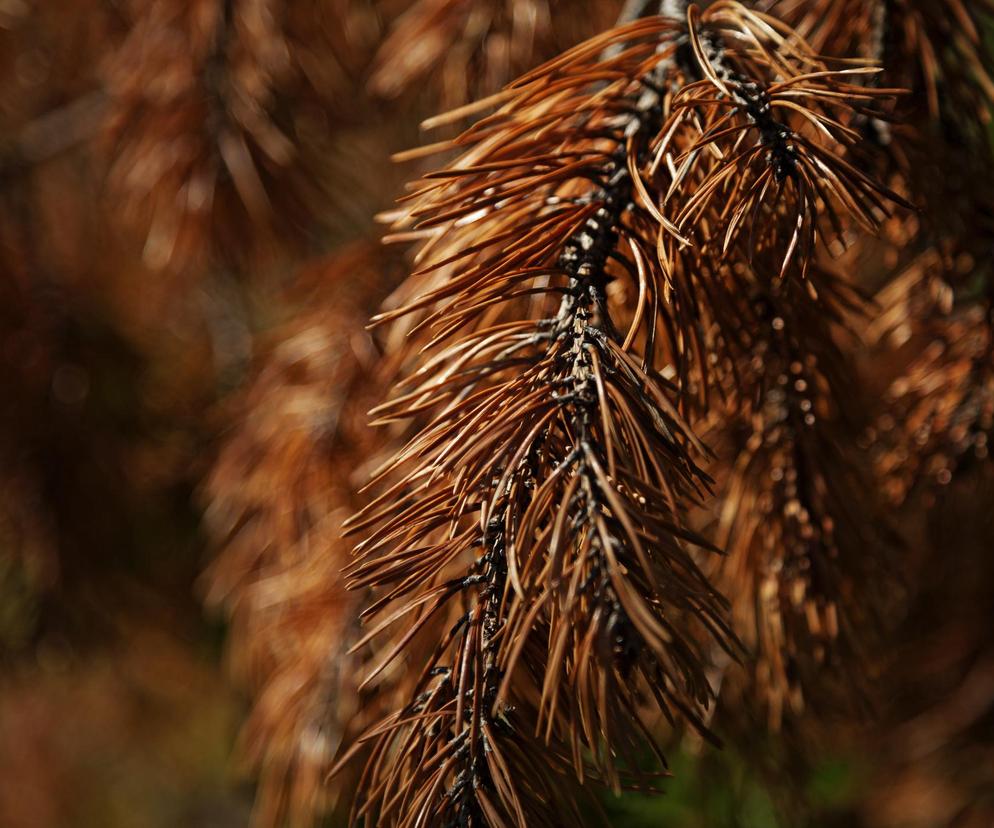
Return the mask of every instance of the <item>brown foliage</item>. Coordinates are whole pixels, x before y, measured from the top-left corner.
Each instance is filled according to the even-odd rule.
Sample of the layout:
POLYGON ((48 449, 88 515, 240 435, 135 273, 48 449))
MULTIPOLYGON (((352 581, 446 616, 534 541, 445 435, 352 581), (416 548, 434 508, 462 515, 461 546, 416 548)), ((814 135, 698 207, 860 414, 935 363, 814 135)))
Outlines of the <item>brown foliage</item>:
MULTIPOLYGON (((0 3, 0 249, 0 582, 2 658, 31 660, 60 613, 73 620, 73 579, 95 585, 164 494, 183 502, 210 459, 202 438, 219 423, 224 431, 199 503, 214 561, 202 582, 207 601, 230 618, 229 661, 253 699, 240 750, 260 779, 254 818, 259 825, 311 825, 325 812, 373 825, 562 825, 596 821, 599 789, 658 791, 673 732, 752 741, 749 764, 759 764, 769 730, 806 760, 811 732, 856 701, 885 699, 882 720, 859 731, 878 768, 860 814, 872 825, 907 823, 908 789, 932 822, 989 822, 992 674, 989 635, 990 442, 994 428, 994 291, 992 287, 991 0, 789 0, 593 3, 582 0, 139 0, 123 3, 0 3), (395 259, 362 242, 317 261, 279 290, 254 276, 357 235, 394 183, 383 157, 412 132, 422 104, 456 107, 423 125, 458 137, 400 154, 401 161, 436 164, 388 215, 392 241, 412 243, 408 278, 397 286, 395 259), (390 289, 371 334, 362 327, 390 289), (203 409, 241 383, 226 405, 203 409), (102 191, 112 210, 89 209, 102 191)), ((0 803, 23 821, 47 812, 40 796, 18 803, 17 782, 0 789, 0 803)), ((198 544, 166 535, 146 557, 157 565, 198 544)), ((804 772, 794 767, 775 782, 800 786, 804 772)))
POLYGON ((994 92, 992 55, 983 34, 983 21, 994 9, 990 0, 896 0, 889 2, 874 0, 766 0, 761 4, 805 33, 818 53, 836 56, 857 55, 880 61, 885 68, 889 83, 920 93, 909 100, 933 119, 950 116, 965 123, 975 116, 985 123, 989 121, 988 111, 994 92))
POLYGON ((353 476, 375 445, 364 422, 378 355, 372 341, 361 333, 361 325, 388 269, 386 257, 362 243, 312 267, 298 278, 292 305, 302 310, 272 334, 251 384, 236 404, 235 428, 225 441, 204 490, 206 525, 219 554, 207 575, 207 602, 225 606, 232 624, 230 651, 236 673, 252 690, 255 706, 243 732, 244 753, 261 778, 255 817, 259 825, 311 824, 335 793, 324 786, 324 776, 341 745, 376 708, 356 691, 361 658, 351 654, 362 595, 347 591, 342 573, 350 548, 341 538, 341 523, 357 506, 353 476))
MULTIPOLYGON (((360 790, 358 811, 379 824, 485 824, 542 820, 545 782, 525 764, 520 740, 531 730, 543 738, 549 771, 570 759, 576 779, 601 778, 619 790, 626 773, 637 772, 640 745, 654 743, 655 715, 681 716, 703 731, 701 712, 712 698, 701 636, 734 653, 721 599, 697 566, 708 542, 685 527, 686 509, 707 494, 708 480, 695 465, 705 453, 679 409, 694 411, 723 372, 710 368, 709 353, 725 353, 722 370, 739 355, 742 294, 765 306, 753 315, 779 320, 777 279, 807 275, 819 237, 841 242, 849 226, 874 230, 886 213, 888 193, 843 157, 858 135, 846 122, 890 92, 850 84, 863 70, 831 70, 781 25, 728 1, 679 20, 651 17, 596 37, 516 81, 485 104, 498 107, 452 143, 463 154, 446 169, 425 178, 399 222, 400 238, 423 238, 406 305, 381 316, 380 322, 416 315, 414 342, 400 353, 410 366, 393 399, 376 410, 380 422, 416 421, 416 435, 377 474, 381 493, 351 524, 365 535, 350 571, 353 583, 377 594, 369 640, 397 630, 369 681, 419 636, 441 636, 409 702, 367 735, 376 745, 360 790), (655 367, 672 359, 680 366, 672 384, 655 367)), ((833 518, 840 492, 825 489, 827 470, 803 468, 784 484, 803 489, 779 507, 794 548, 776 554, 787 566, 747 560, 742 566, 777 571, 783 601, 803 616, 810 636, 833 638, 838 625, 833 518)), ((791 332, 771 337, 770 372, 729 369, 731 392, 743 400, 772 401, 779 373, 810 358, 791 332)), ((762 459, 819 460, 826 454, 819 431, 807 437, 803 404, 762 459)), ((818 297, 819 282, 813 278, 789 295, 818 297)), ((767 630, 775 626, 775 607, 759 610, 767 630)), ((801 298, 798 314, 815 314, 820 305, 801 298)), ((772 655, 803 645, 780 639, 772 655)))
POLYGON ((839 678, 865 693, 865 653, 878 630, 874 623, 881 589, 893 581, 895 539, 882 498, 876 493, 872 467, 860 457, 855 438, 865 426, 867 401, 856 395, 859 374, 839 340, 855 309, 866 311, 838 273, 813 267, 807 285, 817 290, 817 300, 797 281, 773 284, 766 293, 754 294, 753 307, 742 311, 751 345, 736 369, 737 406, 711 432, 716 453, 727 461, 718 465, 717 544, 727 553, 714 577, 725 593, 733 598, 734 628, 747 640, 754 655, 749 664, 757 700, 765 705, 770 726, 779 727, 785 711, 800 716, 809 700, 823 701, 839 678))
POLYGON ((313 223, 321 182, 316 173, 334 95, 348 89, 349 50, 359 46, 348 42, 334 6, 315 0, 289 4, 278 0, 194 1, 142 0, 131 7, 131 27, 122 45, 106 64, 106 83, 110 100, 106 131, 111 160, 110 181, 121 204, 147 222, 146 261, 155 268, 214 260, 244 264, 276 244, 296 237, 313 223), (328 59, 324 52, 341 55, 346 64, 328 59))
POLYGON ((390 98, 401 96, 418 82, 427 79, 438 88, 443 105, 457 106, 481 96, 491 94, 522 72, 531 68, 541 60, 608 26, 613 18, 613 3, 592 3, 585 0, 412 0, 389 23, 388 31, 378 50, 369 84, 375 94, 390 98))

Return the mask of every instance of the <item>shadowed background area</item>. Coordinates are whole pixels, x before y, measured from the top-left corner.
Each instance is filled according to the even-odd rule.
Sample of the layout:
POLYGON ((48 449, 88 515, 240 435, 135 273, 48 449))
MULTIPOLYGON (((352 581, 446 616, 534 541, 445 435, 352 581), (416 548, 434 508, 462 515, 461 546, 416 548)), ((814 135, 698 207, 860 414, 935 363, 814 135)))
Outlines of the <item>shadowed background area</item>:
MULTIPOLYGON (((410 250, 379 241, 406 183, 445 161, 395 153, 454 136, 454 125, 422 130, 425 118, 494 93, 523 72, 614 25, 628 3, 599 0, 0 0, 0 827, 9 828, 131 828, 344 825, 358 768, 326 778, 336 756, 389 708, 389 699, 360 683, 370 656, 355 651, 364 596, 343 578, 353 539, 342 539, 342 524, 367 502, 360 490, 403 430, 366 424, 399 372, 401 329, 367 330, 371 315, 409 300, 410 250)), ((725 744, 719 752, 693 732, 672 734, 665 796, 603 796, 610 823, 617 826, 983 828, 994 822, 994 481, 987 440, 994 429, 994 250, 994 164, 988 131, 993 92, 989 0, 895 0, 885 43, 869 43, 879 0, 762 0, 745 5, 778 14, 828 56, 882 56, 887 73, 878 85, 911 88, 892 123, 863 119, 875 145, 903 147, 874 171, 921 210, 900 210, 836 259, 866 303, 859 313, 840 300, 839 319, 801 319, 806 329, 822 331, 859 385, 843 396, 837 429, 817 449, 821 490, 843 490, 815 531, 857 568, 875 545, 889 548, 883 589, 857 592, 876 633, 862 641, 866 678, 847 704, 836 704, 840 668, 829 656, 782 665, 763 646, 783 635, 785 650, 823 647, 762 615, 771 590, 789 604, 779 549, 813 543, 796 501, 774 484, 793 471, 771 447, 780 415, 769 404, 741 423, 700 419, 719 499, 692 516, 696 528, 730 552, 709 574, 728 598, 749 655, 740 666, 717 654, 707 674, 723 690, 707 721, 725 744), (765 560, 766 581, 747 571, 753 559, 765 560), (865 476, 853 484, 842 457, 865 476)), ((795 601, 810 627, 831 628, 833 612, 795 601)), ((771 371, 800 374, 788 358, 771 371)))

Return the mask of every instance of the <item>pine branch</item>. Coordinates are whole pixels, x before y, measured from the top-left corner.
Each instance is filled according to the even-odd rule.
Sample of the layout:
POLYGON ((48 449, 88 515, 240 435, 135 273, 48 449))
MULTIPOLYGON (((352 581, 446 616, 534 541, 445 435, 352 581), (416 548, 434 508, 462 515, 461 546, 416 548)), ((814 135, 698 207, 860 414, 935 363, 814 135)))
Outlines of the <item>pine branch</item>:
MULTIPOLYGON (((433 663, 449 652, 463 668, 444 667, 456 683, 454 739, 483 738, 468 754, 490 756, 503 743, 487 741, 494 717, 510 716, 514 733, 533 720, 547 743, 567 745, 582 776, 581 744, 593 750, 594 761, 616 786, 620 785, 611 750, 634 740, 623 733, 639 721, 641 703, 626 675, 642 675, 664 710, 681 709, 689 716, 710 694, 695 643, 650 608, 662 600, 675 615, 688 614, 724 638, 719 602, 683 545, 688 533, 678 528, 679 503, 704 483, 689 457, 693 442, 659 381, 646 374, 612 319, 607 294, 609 256, 629 246, 642 269, 649 260, 644 239, 621 216, 634 208, 633 226, 649 219, 632 204, 635 189, 629 167, 644 163, 646 143, 662 114, 641 81, 664 56, 644 34, 665 36, 674 25, 654 19, 590 42, 562 59, 576 66, 552 66, 520 82, 504 117, 487 118, 459 140, 478 140, 453 170, 418 194, 422 224, 443 224, 453 234, 423 273, 443 272, 434 292, 391 318, 440 302, 421 324, 434 326, 433 359, 408 382, 404 394, 378 411, 389 422, 433 410, 424 432, 394 459, 393 484, 354 526, 372 532, 359 547, 353 577, 358 585, 387 588, 386 599, 403 599, 400 612, 416 612, 391 656, 460 592, 476 595, 466 635, 480 643, 478 629, 493 600, 503 607, 491 655, 503 675, 498 688, 477 665, 485 650, 471 663, 465 650, 441 645, 433 663), (482 209, 488 213, 468 228, 477 240, 471 258, 450 272, 443 270, 450 258, 461 259, 463 218, 482 209), (644 41, 601 64, 596 58, 610 43, 635 34, 644 41), (522 653, 532 651, 546 666, 524 683, 522 653), (589 83, 613 75, 612 88, 589 99, 589 83), (463 574, 442 578, 464 555, 476 560, 463 574)), ((365 789, 384 820, 394 785, 424 786, 397 776, 381 779, 375 767, 365 789)), ((521 797, 491 773, 502 812, 523 825, 521 797)), ((462 811, 431 802, 455 822, 462 811)))
POLYGON ((670 116, 660 133, 645 188, 662 192, 656 212, 667 232, 660 234, 656 245, 666 276, 666 296, 675 323, 666 327, 659 360, 675 364, 677 381, 689 413, 707 412, 711 388, 721 388, 723 370, 734 370, 738 320, 734 270, 778 250, 780 277, 805 276, 821 239, 838 253, 858 231, 875 233, 889 212, 888 202, 908 203, 861 171, 861 160, 852 154, 860 139, 853 126, 871 104, 888 100, 893 92, 850 83, 876 71, 871 68, 831 70, 795 39, 736 4, 718 4, 708 11, 708 28, 701 32, 697 12, 691 11, 689 44, 700 65, 699 79, 674 93, 670 116), (744 31, 752 38, 771 38, 761 51, 739 46, 744 31))
POLYGON ((878 294, 879 313, 873 328, 877 359, 896 360, 900 367, 891 373, 872 433, 878 464, 896 504, 950 482, 957 474, 986 461, 994 395, 991 364, 993 279, 987 239, 994 230, 994 203, 990 200, 992 148, 987 128, 994 102, 994 54, 982 33, 994 18, 994 6, 988 3, 905 1, 888 8, 890 36, 884 39, 893 77, 913 89, 912 99, 928 103, 908 111, 905 124, 894 129, 888 149, 890 175, 900 180, 902 189, 917 196, 919 213, 889 230, 892 268, 888 283, 878 294))
POLYGON ((912 106, 924 101, 929 118, 949 119, 967 130, 979 115, 985 123, 994 95, 994 56, 983 33, 985 24, 994 14, 994 5, 988 0, 820 0, 812 3, 794 0, 767 0, 762 6, 805 33, 818 53, 835 56, 856 55, 878 61, 886 68, 888 84, 922 92, 921 99, 908 98, 912 106))
POLYGON ((718 472, 721 503, 717 543, 728 552, 714 578, 733 599, 735 626, 751 649, 751 691, 765 708, 771 728, 779 728, 786 713, 796 721, 812 702, 817 706, 864 700, 868 690, 866 652, 884 630, 877 611, 887 587, 896 584, 894 569, 898 543, 869 466, 853 448, 866 425, 866 401, 858 396, 859 378, 850 357, 837 343, 841 329, 867 309, 837 273, 814 266, 809 290, 798 282, 779 283, 772 275, 740 307, 750 346, 738 367, 739 396, 714 438, 729 468, 718 472))
POLYGON ((369 83, 370 92, 385 98, 399 98, 420 83, 426 83, 446 107, 460 106, 473 99, 494 93, 520 73, 611 24, 612 4, 583 0, 413 0, 388 25, 387 34, 376 54, 369 83))
POLYGON ((324 29, 314 0, 295 5, 273 0, 196 0, 190 3, 158 0, 143 5, 124 41, 106 65, 106 83, 110 102, 104 132, 113 157, 108 177, 115 194, 147 229, 145 260, 154 267, 201 265, 208 261, 242 265, 255 258, 271 258, 273 250, 313 228, 321 193, 316 140, 326 129, 311 113, 329 111, 331 95, 347 86, 344 67, 331 63, 338 72, 315 73, 312 52, 332 49, 336 42, 324 29))
POLYGON ((381 324, 414 316, 411 343, 399 357, 410 365, 394 399, 375 411, 381 423, 415 422, 415 436, 378 474, 379 497, 351 523, 364 537, 350 572, 354 585, 377 593, 369 641, 404 622, 368 682, 417 641, 437 641, 412 703, 371 733, 376 758, 367 767, 356 813, 388 825, 421 818, 442 824, 523 824, 538 802, 507 780, 524 777, 496 757, 514 756, 527 727, 546 744, 540 764, 554 770, 569 756, 578 780, 593 772, 618 791, 644 745, 654 743, 647 709, 682 718, 705 733, 700 711, 712 700, 702 640, 735 651, 721 599, 697 566, 709 545, 686 528, 684 514, 708 489, 696 462, 705 452, 677 410, 688 403, 688 382, 670 385, 654 366, 672 358, 693 364, 687 349, 706 311, 673 285, 692 255, 726 278, 758 254, 779 257, 779 274, 807 272, 822 215, 841 237, 845 218, 875 230, 891 194, 840 157, 856 136, 840 121, 855 112, 842 98, 868 103, 891 94, 845 83, 854 70, 829 71, 784 28, 727 1, 679 20, 645 18, 593 39, 520 79, 486 103, 499 107, 453 142, 464 154, 414 192, 397 237, 423 239, 406 304, 380 316, 381 324))
POLYGON ((204 579, 206 604, 226 610, 231 622, 229 652, 237 678, 251 690, 254 706, 242 733, 241 752, 260 776, 253 821, 262 826, 310 825, 347 790, 355 775, 343 774, 329 787, 324 779, 336 755, 351 746, 357 734, 375 717, 379 703, 356 692, 364 657, 347 652, 358 636, 358 616, 363 595, 347 591, 343 573, 350 551, 341 538, 341 521, 358 506, 351 479, 355 468, 379 447, 363 416, 375 387, 368 377, 380 354, 361 335, 361 326, 390 266, 378 248, 360 242, 315 265, 297 279, 291 299, 301 312, 267 337, 268 345, 248 389, 229 404, 234 425, 204 485, 205 529, 217 554, 204 579))

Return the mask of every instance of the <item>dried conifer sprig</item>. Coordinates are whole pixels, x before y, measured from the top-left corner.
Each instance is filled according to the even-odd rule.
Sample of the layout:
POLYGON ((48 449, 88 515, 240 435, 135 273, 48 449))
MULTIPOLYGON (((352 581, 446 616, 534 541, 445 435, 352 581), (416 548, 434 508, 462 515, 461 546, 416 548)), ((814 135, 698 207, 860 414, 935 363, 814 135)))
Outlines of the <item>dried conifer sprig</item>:
POLYGON ((542 0, 414 0, 392 23, 388 34, 378 52, 369 84, 374 93, 394 98, 425 77, 435 73, 442 92, 442 99, 453 105, 465 104, 471 87, 481 87, 485 95, 496 91, 520 71, 533 65, 532 50, 553 35, 548 1, 542 0))
POLYGON ((357 636, 362 595, 347 590, 343 572, 351 551, 341 536, 341 523, 358 505, 352 485, 354 468, 378 448, 364 416, 377 388, 370 378, 380 356, 361 330, 385 274, 394 270, 377 245, 359 242, 306 269, 296 279, 290 300, 303 309, 294 319, 270 334, 260 368, 233 407, 239 413, 231 433, 223 444, 204 489, 204 524, 217 555, 205 578, 207 603, 224 607, 230 618, 229 656, 236 673, 252 693, 254 706, 242 734, 242 754, 260 775, 253 822, 261 826, 310 825, 349 787, 344 774, 328 787, 324 778, 337 752, 375 718, 378 703, 357 693, 362 660, 347 651, 357 636))
POLYGON ((147 225, 145 260, 154 267, 181 266, 218 256, 224 264, 247 262, 246 249, 257 254, 313 225, 316 199, 320 194, 316 149, 327 131, 321 113, 330 109, 330 92, 345 85, 344 70, 329 54, 344 54, 341 17, 315 0, 287 4, 281 0, 150 0, 137 4, 129 34, 107 62, 105 74, 110 101, 106 118, 106 133, 113 156, 109 174, 113 190, 147 225), (255 246, 246 245, 246 227, 255 246))
MULTIPOLYGON (((372 533, 359 547, 354 581, 383 589, 380 628, 413 613, 389 658, 459 595, 468 603, 429 666, 443 677, 427 691, 447 734, 431 750, 453 753, 432 780, 394 775, 389 761, 423 724, 398 716, 380 739, 381 762, 371 763, 363 794, 380 819, 404 823, 415 790, 428 823, 507 819, 523 826, 535 794, 514 788, 514 780, 533 778, 512 746, 534 727, 543 737, 542 767, 565 755, 582 777, 585 749, 617 788, 621 783, 614 752, 642 741, 644 700, 654 694, 659 708, 696 718, 695 709, 711 697, 702 660, 680 617, 689 615, 724 639, 720 601, 700 573, 688 550, 678 512, 704 481, 690 458, 694 440, 678 416, 661 381, 647 373, 632 348, 634 321, 626 334, 617 330, 608 307, 609 260, 622 258, 622 269, 651 276, 652 217, 637 203, 632 171, 647 162, 647 141, 662 121, 659 97, 644 82, 674 51, 674 23, 654 19, 590 42, 515 85, 503 109, 461 138, 475 144, 455 166, 419 192, 416 212, 425 227, 442 226, 446 232, 421 273, 443 277, 428 295, 392 316, 430 307, 422 325, 431 331, 428 360, 378 414, 384 421, 427 415, 428 423, 384 472, 391 485, 355 525, 372 533), (596 59, 613 42, 635 41, 614 59, 596 59)), ((437 767, 425 756, 419 767, 437 767)))
POLYGON ((673 352, 682 348, 697 320, 676 319, 669 310, 667 276, 656 255, 668 237, 703 247, 715 269, 753 254, 728 225, 749 214, 761 251, 789 261, 817 206, 833 216, 835 200, 870 226, 883 211, 882 189, 813 143, 826 137, 842 148, 847 128, 824 113, 846 94, 865 96, 822 67, 783 27, 727 1, 684 21, 655 18, 635 22, 587 42, 526 76, 490 101, 500 106, 454 142, 465 151, 451 167, 433 175, 411 197, 412 236, 424 238, 409 303, 380 317, 381 323, 414 315, 419 320, 398 395, 376 412, 382 422, 416 421, 420 430, 379 474, 380 495, 352 524, 365 535, 350 571, 355 585, 376 591, 370 640, 401 627, 370 680, 418 639, 440 638, 419 684, 417 699, 369 735, 378 742, 360 793, 358 812, 384 824, 510 822, 522 825, 541 795, 513 786, 513 779, 533 778, 508 764, 531 727, 547 747, 540 765, 554 770, 567 760, 580 780, 592 769, 617 790, 652 736, 654 710, 701 726, 699 712, 712 698, 700 645, 702 635, 731 650, 722 601, 698 568, 696 557, 707 545, 684 527, 683 512, 706 490, 707 480, 694 463, 703 450, 679 414, 676 390, 657 373, 657 327, 667 329, 673 352), (736 188, 730 178, 755 169, 759 182, 736 188), (771 229, 785 215, 793 222, 789 236, 771 229), (789 179, 802 200, 779 197, 789 179), (694 229, 694 240, 681 237, 680 224, 694 229), (806 181, 817 171, 828 187, 806 181))
POLYGON ((892 537, 880 499, 875 495, 868 469, 855 460, 854 447, 863 425, 856 372, 836 340, 854 310, 866 309, 839 274, 814 265, 809 284, 758 277, 751 293, 743 288, 740 318, 750 347, 737 366, 738 391, 714 440, 730 466, 718 475, 721 506, 717 542, 727 551, 715 580, 733 600, 735 627, 754 653, 751 665, 755 690, 773 727, 778 727, 785 712, 800 714, 809 701, 833 698, 828 689, 865 689, 858 644, 874 630, 872 612, 879 586, 886 583, 892 537))
POLYGON ((918 493, 931 503, 936 493, 931 484, 945 485, 974 461, 986 462, 994 421, 994 360, 992 356, 994 292, 989 240, 994 229, 994 202, 992 198, 992 147, 988 128, 994 96, 994 53, 984 32, 994 19, 994 5, 987 3, 908 1, 890 7, 888 16, 898 33, 888 41, 888 55, 917 95, 933 104, 914 111, 910 128, 895 129, 889 146, 904 187, 923 205, 920 214, 897 228, 892 237, 894 268, 892 278, 876 297, 881 310, 874 324, 879 359, 898 362, 882 396, 881 407, 872 433, 879 467, 897 504, 918 493))
MULTIPOLYGON (((368 87, 376 94, 390 99, 408 93, 417 85, 426 85, 433 90, 443 106, 461 106, 469 100, 496 92, 519 74, 580 41, 611 26, 619 2, 598 0, 405 0, 398 15, 388 23, 388 30, 375 58, 368 87)), ((385 11, 397 3, 381 3, 385 11)))
POLYGON ((888 211, 888 202, 904 203, 898 196, 863 173, 854 150, 859 136, 853 125, 875 105, 893 97, 893 90, 869 89, 854 82, 877 71, 870 67, 831 70, 782 24, 732 3, 721 3, 701 15, 690 10, 687 43, 696 61, 682 72, 687 82, 672 94, 669 116, 652 144, 653 160, 643 189, 661 194, 654 211, 663 229, 657 236, 657 253, 665 271, 665 298, 670 318, 664 318, 665 348, 661 360, 674 362, 684 406, 697 401, 706 412, 711 385, 722 388, 722 375, 740 356, 737 269, 776 254, 778 275, 806 274, 820 236, 831 242, 832 253, 843 249, 858 231, 875 232, 888 211))
MULTIPOLYGON (((501 671, 497 663, 499 637, 504 634, 499 616, 507 578, 504 543, 499 519, 494 519, 485 534, 483 553, 467 576, 453 578, 417 598, 431 601, 429 614, 458 592, 464 594, 464 603, 439 631, 441 637, 414 686, 410 702, 367 734, 363 741, 376 740, 362 782, 365 792, 356 803, 352 821, 365 820, 365 824, 422 825, 558 825, 562 819, 581 824, 580 806, 585 797, 566 772, 569 764, 563 744, 551 748, 532 735, 536 728, 530 700, 514 698, 497 703, 501 671)), ((431 583, 438 564, 431 560, 426 570, 412 571, 424 583, 431 583)), ((472 534, 466 532, 456 547, 462 550, 472 534)), ((403 606, 398 612, 406 615, 411 607, 403 606)), ((541 651, 530 654, 542 659, 541 651)))
POLYGON ((952 275, 934 250, 890 284, 880 297, 886 313, 881 314, 881 323, 903 314, 901 336, 891 329, 891 339, 903 339, 896 351, 905 361, 899 374, 890 381, 883 398, 884 404, 871 432, 881 473, 888 481, 891 496, 900 504, 929 484, 948 485, 958 473, 977 463, 988 464, 994 432, 994 296, 989 270, 978 263, 968 272, 974 287, 966 297, 942 277, 952 275), (940 299, 926 302, 919 295, 930 287, 940 291, 940 299), (959 297, 950 308, 943 305, 959 297))
POLYGON ((762 6, 791 24, 806 35, 817 50, 825 55, 866 57, 884 64, 890 83, 921 92, 921 99, 930 118, 949 117, 963 126, 971 120, 989 123, 989 111, 994 98, 994 56, 984 31, 984 22, 994 16, 994 4, 989 0, 810 0, 765 0, 762 6))
POLYGON ((887 212, 886 201, 896 197, 844 158, 848 149, 859 141, 859 134, 847 124, 858 109, 893 94, 893 90, 869 90, 846 79, 878 72, 872 67, 832 70, 794 42, 780 26, 735 4, 721 4, 708 13, 706 28, 702 30, 700 14, 691 9, 689 39, 705 78, 680 89, 674 97, 674 115, 657 150, 657 157, 676 169, 667 195, 687 193, 684 176, 700 173, 691 197, 679 204, 674 223, 677 230, 713 240, 722 239, 721 250, 727 252, 743 223, 755 223, 760 210, 766 211, 766 236, 750 234, 747 241, 751 255, 768 247, 784 247, 782 239, 769 235, 784 227, 790 238, 781 272, 783 276, 800 243, 802 265, 809 260, 819 226, 819 210, 824 212, 839 241, 843 241, 838 205, 871 233, 887 212), (768 220, 774 211, 781 211, 784 222, 768 220))

